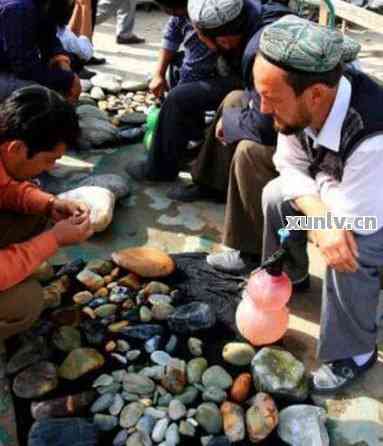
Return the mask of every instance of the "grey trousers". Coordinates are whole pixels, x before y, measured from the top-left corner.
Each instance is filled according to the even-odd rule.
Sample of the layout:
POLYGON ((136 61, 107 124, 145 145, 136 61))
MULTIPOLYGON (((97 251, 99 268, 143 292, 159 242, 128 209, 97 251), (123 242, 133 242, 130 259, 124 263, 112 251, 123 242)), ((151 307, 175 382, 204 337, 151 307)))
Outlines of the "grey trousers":
MULTIPOLYGON (((383 264, 383 228, 373 234, 369 235, 355 235, 359 253, 359 269, 354 273, 344 273, 338 272, 331 268, 327 268, 322 289, 322 301, 320 335, 318 346, 318 357, 323 361, 330 361, 347 358, 375 350, 377 332, 376 321, 376 314, 380 289, 379 269, 383 264)), ((289 202, 283 201, 280 178, 276 178, 267 184, 263 191, 262 203, 265 223, 264 232, 263 256, 268 258, 279 246, 279 241, 277 235, 277 230, 286 224, 285 215, 300 215, 293 208, 289 202)), ((291 236, 289 242, 289 251, 292 255, 292 261, 287 264, 288 272, 294 281, 308 272, 308 258, 306 250, 307 237, 305 231, 291 231, 291 236)))
POLYGON ((98 4, 96 20, 96 24, 101 24, 113 16, 117 16, 116 33, 117 36, 123 35, 129 37, 133 32, 135 22, 136 8, 137 0, 99 0, 98 4))
POLYGON ((24 87, 29 86, 34 84, 34 82, 20 79, 14 75, 10 73, 0 73, 0 102, 4 101, 8 97, 16 90, 24 87))

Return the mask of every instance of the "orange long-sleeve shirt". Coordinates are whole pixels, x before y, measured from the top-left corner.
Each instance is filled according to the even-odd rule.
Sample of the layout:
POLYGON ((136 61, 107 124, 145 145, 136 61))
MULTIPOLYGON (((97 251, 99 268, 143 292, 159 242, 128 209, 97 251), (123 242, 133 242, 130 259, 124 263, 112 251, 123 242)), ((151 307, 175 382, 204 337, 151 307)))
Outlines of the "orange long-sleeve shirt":
MULTIPOLYGON (((27 278, 43 261, 55 254, 58 248, 57 241, 52 231, 47 231, 25 242, 14 244, 0 250, 0 291, 6 290, 27 278)), ((3 164, 0 159, 0 219, 1 217, 1 211, 11 211, 22 214, 45 214, 48 206, 48 202, 53 196, 42 191, 35 184, 25 181, 20 182, 11 178, 6 171, 3 164)), ((21 218, 19 223, 23 224, 21 218)))

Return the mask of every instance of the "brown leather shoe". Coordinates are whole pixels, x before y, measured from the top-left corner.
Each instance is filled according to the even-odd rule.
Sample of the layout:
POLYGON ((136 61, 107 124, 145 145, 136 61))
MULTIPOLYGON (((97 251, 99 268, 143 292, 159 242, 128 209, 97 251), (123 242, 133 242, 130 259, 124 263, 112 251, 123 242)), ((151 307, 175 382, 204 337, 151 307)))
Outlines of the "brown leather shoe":
POLYGON ((145 43, 145 39, 141 38, 134 34, 127 36, 122 34, 122 35, 117 36, 116 40, 117 44, 128 44, 128 45, 145 43))

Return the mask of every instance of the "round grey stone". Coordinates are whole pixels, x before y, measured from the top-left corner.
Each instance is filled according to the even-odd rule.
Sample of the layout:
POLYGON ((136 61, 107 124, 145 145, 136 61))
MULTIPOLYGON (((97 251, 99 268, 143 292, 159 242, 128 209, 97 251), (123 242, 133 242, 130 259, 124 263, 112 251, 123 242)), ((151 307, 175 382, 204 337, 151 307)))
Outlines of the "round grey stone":
POLYGON ((232 386, 233 381, 232 377, 220 366, 217 365, 210 367, 203 373, 202 378, 202 382, 205 387, 215 386, 219 387, 223 389, 227 389, 232 386))

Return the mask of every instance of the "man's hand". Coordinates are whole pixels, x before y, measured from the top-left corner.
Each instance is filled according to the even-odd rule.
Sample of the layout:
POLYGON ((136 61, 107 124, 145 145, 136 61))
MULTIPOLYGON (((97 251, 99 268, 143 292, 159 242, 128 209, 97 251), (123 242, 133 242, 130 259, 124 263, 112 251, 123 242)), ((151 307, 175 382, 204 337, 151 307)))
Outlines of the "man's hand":
POLYGON ((82 90, 81 87, 80 78, 76 75, 75 75, 70 89, 66 96, 67 101, 72 104, 76 104, 80 95, 82 90))
POLYGON ((220 118, 216 125, 215 132, 215 136, 216 138, 221 144, 226 145, 226 143, 224 139, 224 135, 223 122, 222 118, 220 118))
POLYGON ((65 246, 71 245, 83 242, 93 235, 93 228, 92 230, 89 215, 84 219, 80 217, 73 216, 73 217, 68 218, 60 221, 53 226, 52 230, 56 238, 57 242, 60 247, 65 246))
POLYGON ((169 90, 169 87, 167 82, 164 76, 158 74, 154 76, 149 85, 149 88, 156 97, 160 97, 164 95, 165 92, 169 90))
POLYGON ((352 231, 348 231, 339 229, 329 229, 325 230, 316 230, 310 231, 310 238, 319 248, 326 261, 328 266, 340 272, 355 272, 358 268, 358 248, 352 231))
POLYGON ((49 62, 49 67, 52 68, 58 68, 67 71, 71 71, 71 62, 69 56, 62 54, 61 54, 54 56, 49 62))
POLYGON ((72 217, 76 217, 77 221, 81 223, 89 218, 90 212, 88 206, 84 203, 77 201, 55 198, 52 204, 51 211, 51 218, 56 222, 72 217))

